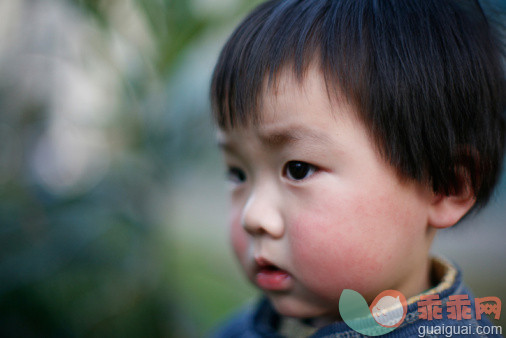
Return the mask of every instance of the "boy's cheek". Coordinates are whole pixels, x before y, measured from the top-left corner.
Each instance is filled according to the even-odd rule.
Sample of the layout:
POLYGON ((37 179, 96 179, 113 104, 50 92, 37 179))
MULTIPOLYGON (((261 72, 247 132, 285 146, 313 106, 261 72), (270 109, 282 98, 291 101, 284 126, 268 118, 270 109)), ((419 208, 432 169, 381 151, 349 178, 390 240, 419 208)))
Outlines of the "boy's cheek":
POLYGON ((241 224, 241 217, 240 213, 236 213, 232 212, 230 219, 230 240, 235 253, 240 262, 243 263, 245 258, 245 255, 248 249, 248 236, 246 232, 243 228, 241 224))
POLYGON ((308 280, 310 285, 314 282, 313 286, 323 294, 335 293, 336 289, 350 288, 359 291, 365 290, 381 267, 380 256, 371 249, 361 235, 351 229, 339 227, 338 221, 324 217, 315 218, 313 212, 310 216, 300 215, 293 224, 291 231, 292 240, 291 245, 291 251, 293 255, 293 261, 301 277, 308 280))

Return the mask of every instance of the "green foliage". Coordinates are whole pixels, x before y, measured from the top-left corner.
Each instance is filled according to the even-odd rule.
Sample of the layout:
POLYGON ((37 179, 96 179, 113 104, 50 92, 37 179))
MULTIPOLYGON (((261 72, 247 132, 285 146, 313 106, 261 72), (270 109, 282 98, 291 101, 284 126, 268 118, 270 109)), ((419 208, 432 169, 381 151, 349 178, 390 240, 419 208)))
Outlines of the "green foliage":
POLYGON ((230 282, 222 279, 209 267, 194 268, 207 251, 195 252, 196 257, 185 255, 193 251, 191 239, 178 243, 181 256, 176 254, 170 215, 167 211, 173 180, 181 169, 179 159, 191 164, 203 151, 198 149, 190 150, 180 126, 205 125, 207 110, 193 107, 181 107, 182 111, 196 111, 190 114, 175 115, 168 110, 171 104, 166 97, 184 53, 212 27, 219 27, 238 14, 211 18, 195 14, 189 1, 68 0, 41 2, 36 6, 27 1, 12 2, 7 8, 12 15, 10 35, 5 37, 0 56, 0 336, 77 336, 160 337, 201 335, 232 307, 252 293, 242 286, 229 288, 230 282))

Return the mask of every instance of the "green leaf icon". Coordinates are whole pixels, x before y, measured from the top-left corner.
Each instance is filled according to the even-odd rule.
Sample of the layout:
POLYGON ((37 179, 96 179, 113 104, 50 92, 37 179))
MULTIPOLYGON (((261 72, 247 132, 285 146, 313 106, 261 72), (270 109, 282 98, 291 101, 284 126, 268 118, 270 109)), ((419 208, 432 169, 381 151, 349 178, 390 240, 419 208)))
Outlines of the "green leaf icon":
POLYGON ((378 336, 386 334, 396 329, 395 327, 388 328, 380 325, 375 321, 364 298, 356 291, 349 289, 344 289, 340 297, 339 306, 340 314, 344 322, 352 329, 359 333, 369 336, 378 336))

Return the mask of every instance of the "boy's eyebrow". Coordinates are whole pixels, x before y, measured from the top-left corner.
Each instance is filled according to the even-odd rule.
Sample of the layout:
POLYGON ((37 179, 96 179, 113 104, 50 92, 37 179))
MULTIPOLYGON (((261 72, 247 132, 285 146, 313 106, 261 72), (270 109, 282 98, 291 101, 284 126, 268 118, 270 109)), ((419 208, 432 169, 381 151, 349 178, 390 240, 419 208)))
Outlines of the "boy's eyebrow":
MULTIPOLYGON (((330 144, 331 142, 329 137, 312 129, 294 127, 296 128, 289 128, 277 130, 258 132, 258 136, 261 142, 266 146, 274 148, 280 148, 288 144, 292 144, 304 140, 311 140, 319 143, 330 144)), ((234 145, 221 137, 218 140, 218 146, 223 150, 233 153, 235 152, 234 145)))
POLYGON ((233 154, 237 154, 237 152, 233 144, 230 142, 226 140, 220 139, 218 139, 217 144, 220 149, 225 152, 233 154))
POLYGON ((309 128, 299 127, 293 127, 284 129, 260 132, 259 135, 261 142, 266 145, 272 147, 277 148, 303 140, 308 140, 315 141, 319 143, 330 143, 330 139, 326 135, 319 133, 314 130, 309 128))

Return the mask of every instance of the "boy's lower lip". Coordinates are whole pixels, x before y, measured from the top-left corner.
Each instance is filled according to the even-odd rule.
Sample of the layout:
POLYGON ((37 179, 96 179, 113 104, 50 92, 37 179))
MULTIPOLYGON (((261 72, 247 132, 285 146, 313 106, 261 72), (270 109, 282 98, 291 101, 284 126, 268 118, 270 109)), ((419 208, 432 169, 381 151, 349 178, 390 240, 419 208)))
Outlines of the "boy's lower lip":
POLYGON ((261 289, 273 291, 279 291, 286 290, 290 288, 292 283, 292 278, 287 272, 282 270, 278 270, 260 269, 257 273, 255 277, 255 282, 261 289))

